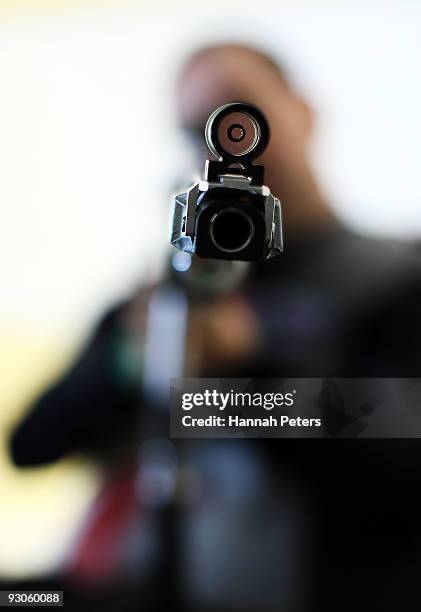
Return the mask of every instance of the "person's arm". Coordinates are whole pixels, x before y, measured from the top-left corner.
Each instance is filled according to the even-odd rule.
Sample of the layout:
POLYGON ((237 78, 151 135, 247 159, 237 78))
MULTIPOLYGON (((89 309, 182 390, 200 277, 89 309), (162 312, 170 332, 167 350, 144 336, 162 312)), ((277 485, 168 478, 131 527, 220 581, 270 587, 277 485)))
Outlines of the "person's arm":
POLYGON ((22 467, 41 465, 57 460, 70 452, 89 451, 106 443, 109 434, 113 434, 126 424, 131 423, 138 403, 139 393, 135 386, 127 384, 120 375, 117 362, 118 344, 123 333, 121 322, 124 306, 120 305, 105 315, 72 367, 50 388, 38 398, 12 433, 10 441, 10 453, 15 464, 22 467))

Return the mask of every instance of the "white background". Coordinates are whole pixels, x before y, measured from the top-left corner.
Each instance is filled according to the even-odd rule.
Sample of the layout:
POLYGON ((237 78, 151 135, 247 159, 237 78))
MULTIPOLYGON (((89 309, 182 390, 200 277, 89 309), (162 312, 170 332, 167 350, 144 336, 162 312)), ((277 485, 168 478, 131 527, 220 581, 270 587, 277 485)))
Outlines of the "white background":
POLYGON ((209 41, 231 39, 262 44, 293 69, 298 82, 319 114, 313 149, 314 164, 332 205, 349 224, 367 233, 418 238, 421 233, 421 178, 418 164, 421 157, 421 56, 420 52, 421 6, 407 2, 335 4, 241 2, 225 3, 149 5, 117 4, 104 8, 10 18, 0 23, 0 263, 0 320, 58 328, 64 334, 82 333, 105 306, 131 289, 144 274, 158 268, 165 251, 170 188, 176 178, 189 168, 185 145, 177 135, 172 107, 172 87, 175 73, 187 51, 209 41))
POLYGON ((101 483, 97 472, 83 463, 65 462, 39 470, 20 471, 11 466, 6 443, 10 425, 28 405, 28 400, 58 372, 99 313, 136 285, 145 274, 156 274, 166 251, 169 192, 177 177, 191 178, 193 170, 187 147, 177 134, 172 101, 174 74, 188 51, 213 40, 237 40, 264 45, 292 69, 301 88, 316 109, 319 119, 312 150, 314 164, 332 205, 349 224, 365 233, 417 238, 421 235, 421 181, 419 167, 421 148, 421 56, 420 52, 421 4, 407 1, 280 1, 216 0, 200 3, 189 0, 0 0, 0 516, 0 573, 5 576, 24 576, 53 571, 66 555, 101 483))

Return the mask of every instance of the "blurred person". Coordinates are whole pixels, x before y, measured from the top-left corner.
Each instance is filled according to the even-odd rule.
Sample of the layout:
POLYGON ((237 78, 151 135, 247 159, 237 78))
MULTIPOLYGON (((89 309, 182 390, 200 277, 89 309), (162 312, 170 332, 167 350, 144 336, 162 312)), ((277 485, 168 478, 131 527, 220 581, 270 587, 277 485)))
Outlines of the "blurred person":
MULTIPOLYGON (((382 610, 415 610, 420 604, 416 578, 421 568, 421 509, 416 484, 421 467, 421 449, 418 439, 394 440, 195 440, 167 446, 168 414, 150 409, 155 400, 146 391, 144 368, 150 329, 150 305, 157 295, 175 317, 178 301, 165 288, 178 284, 169 273, 160 286, 144 287, 105 315, 72 368, 36 402, 11 437, 11 456, 20 467, 53 462, 68 453, 86 451, 104 462, 112 484, 103 494, 110 504, 101 503, 100 522, 106 520, 106 545, 100 528, 87 536, 71 571, 89 576, 89 548, 95 560, 114 557, 108 567, 99 568, 108 581, 124 562, 120 541, 130 539, 142 580, 156 586, 149 606, 204 610, 312 611, 369 609, 382 610), (162 489, 173 461, 190 466, 184 478, 197 484, 188 486, 190 502, 181 506, 162 489), (138 465, 139 445, 160 438, 152 453, 154 460, 138 465), (127 528, 127 508, 137 508, 137 532, 127 528), (115 482, 125 481, 133 469, 136 474, 123 495, 116 494, 115 482), (149 544, 155 533, 155 547, 149 544)), ((308 153, 315 116, 282 70, 268 55, 251 48, 235 44, 208 47, 192 55, 180 74, 176 101, 181 124, 195 143, 199 164, 207 156, 202 144, 205 120, 218 105, 237 100, 253 103, 263 111, 271 127, 271 142, 263 157, 267 183, 283 205, 285 252, 275 259, 251 266, 241 283, 233 289, 198 300, 180 281, 189 307, 186 353, 187 373, 194 376, 225 377, 416 377, 419 370, 421 283, 419 258, 410 245, 364 238, 343 227, 330 208, 313 174, 308 153)), ((167 345, 160 335, 163 353, 167 345)))

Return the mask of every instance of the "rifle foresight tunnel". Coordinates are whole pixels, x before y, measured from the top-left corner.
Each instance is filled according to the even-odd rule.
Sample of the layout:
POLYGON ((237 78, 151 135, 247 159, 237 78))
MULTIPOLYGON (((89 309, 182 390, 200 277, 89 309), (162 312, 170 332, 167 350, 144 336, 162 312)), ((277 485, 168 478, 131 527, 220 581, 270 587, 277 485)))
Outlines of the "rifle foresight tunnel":
POLYGON ((270 136, 268 123, 260 110, 248 103, 234 102, 222 106, 215 110, 208 119, 205 130, 205 136, 208 147, 217 160, 207 160, 205 167, 204 179, 195 183, 185 192, 175 196, 173 209, 171 243, 179 249, 203 258, 257 262, 278 255, 283 249, 281 206, 279 200, 272 195, 269 188, 263 184, 264 167, 253 163, 266 149, 270 136))

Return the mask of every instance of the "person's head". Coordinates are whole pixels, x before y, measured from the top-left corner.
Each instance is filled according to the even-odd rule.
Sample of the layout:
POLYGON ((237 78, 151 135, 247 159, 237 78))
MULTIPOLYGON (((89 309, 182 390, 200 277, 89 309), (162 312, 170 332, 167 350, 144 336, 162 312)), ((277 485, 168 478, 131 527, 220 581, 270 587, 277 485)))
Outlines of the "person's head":
MULTIPOLYGON (((294 206, 300 224, 311 222, 311 208, 314 213, 313 218, 320 217, 321 209, 328 210, 323 206, 309 167, 307 151, 313 122, 313 114, 309 106, 291 84, 282 68, 268 55, 253 48, 241 45, 224 44, 204 48, 193 54, 182 69, 177 87, 177 104, 180 122, 183 127, 201 134, 204 142, 204 126, 209 115, 220 105, 234 101, 249 102, 257 106, 265 115, 270 126, 271 136, 268 148, 259 161, 265 165, 265 181, 277 196, 294 206)), ((199 148, 201 161, 210 155, 206 148, 199 148)))
POLYGON ((193 55, 184 67, 179 80, 178 95, 178 106, 181 124, 185 127, 203 131, 207 118, 214 109, 222 104, 233 101, 243 101, 253 103, 267 116, 271 129, 271 141, 267 152, 262 158, 269 172, 274 161, 278 171, 289 170, 291 164, 303 163, 306 159, 306 151, 312 123, 312 112, 306 103, 291 86, 283 70, 270 57, 255 49, 238 45, 222 45, 201 49, 193 55))

